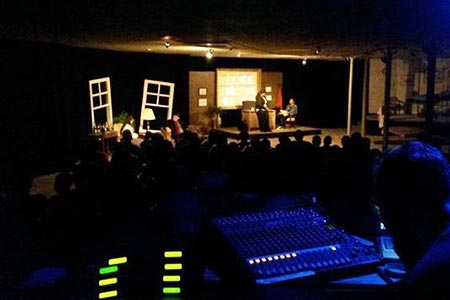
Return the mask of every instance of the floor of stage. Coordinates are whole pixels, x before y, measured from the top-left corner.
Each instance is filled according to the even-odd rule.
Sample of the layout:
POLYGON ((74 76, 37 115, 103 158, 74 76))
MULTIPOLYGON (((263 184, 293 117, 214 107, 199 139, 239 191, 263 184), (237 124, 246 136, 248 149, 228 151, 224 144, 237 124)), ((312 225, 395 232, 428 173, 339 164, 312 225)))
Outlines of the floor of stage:
MULTIPOLYGON (((291 127, 286 127, 278 129, 275 129, 270 132, 262 132, 258 129, 249 130, 250 136, 257 136, 263 138, 263 137, 270 138, 277 138, 282 135, 294 136, 295 131, 300 130, 303 132, 305 136, 312 135, 321 135, 321 129, 317 128, 302 126, 293 126, 291 127)), ((239 139, 239 133, 237 127, 223 127, 215 130, 224 133, 227 137, 235 139, 239 139)))
MULTIPOLYGON (((257 129, 248 131, 251 137, 256 135, 260 137, 269 139, 273 148, 278 144, 278 137, 281 135, 286 135, 293 139, 296 130, 302 130, 304 134, 304 140, 311 142, 314 135, 319 135, 323 141, 324 136, 331 136, 332 140, 332 145, 336 145, 341 146, 341 138, 345 135, 347 135, 347 128, 318 128, 302 126, 298 126, 294 127, 284 128, 278 130, 274 130, 271 132, 262 132, 257 129)), ((225 127, 216 129, 216 130, 224 133, 228 137, 229 141, 234 141, 238 139, 239 133, 236 127, 225 127)), ((371 148, 382 149, 382 144, 383 136, 381 135, 367 135, 365 136, 371 140, 371 148)), ((400 136, 389 135, 389 142, 392 146, 408 140, 408 138, 398 137, 400 136)), ((361 131, 360 126, 352 126, 351 132, 361 131)))

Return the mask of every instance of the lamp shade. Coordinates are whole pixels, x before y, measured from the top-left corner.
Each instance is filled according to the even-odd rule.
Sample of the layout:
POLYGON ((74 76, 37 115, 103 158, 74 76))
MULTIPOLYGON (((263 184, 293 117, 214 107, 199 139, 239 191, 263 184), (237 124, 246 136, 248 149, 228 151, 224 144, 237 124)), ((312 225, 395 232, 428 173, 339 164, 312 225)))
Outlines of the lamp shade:
POLYGON ((144 120, 156 120, 155 115, 152 109, 150 108, 145 108, 143 113, 142 118, 144 120))

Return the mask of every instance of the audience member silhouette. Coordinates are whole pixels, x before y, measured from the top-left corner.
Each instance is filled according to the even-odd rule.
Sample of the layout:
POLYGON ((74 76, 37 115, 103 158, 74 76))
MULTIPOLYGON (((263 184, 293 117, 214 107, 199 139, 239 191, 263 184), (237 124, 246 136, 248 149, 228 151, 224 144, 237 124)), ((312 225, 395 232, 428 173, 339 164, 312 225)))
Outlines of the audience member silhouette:
POLYGON ((245 151, 248 146, 249 148, 250 142, 250 136, 248 132, 249 131, 244 130, 239 133, 239 142, 237 143, 239 151, 245 151))
MULTIPOLYGON (((112 159, 99 151, 98 141, 91 141, 73 169, 75 187, 68 209, 55 209, 68 213, 64 220, 49 219, 49 228, 63 222, 58 239, 66 246, 56 247, 51 253, 61 252, 74 272, 83 272, 80 268, 92 253, 103 254, 102 249, 98 248, 93 251, 94 246, 111 245, 111 241, 120 241, 121 245, 128 244, 123 231, 139 228, 133 235, 133 245, 140 247, 142 242, 135 235, 156 236, 165 242, 188 241, 195 237, 197 225, 187 224, 193 219, 210 217, 217 214, 240 212, 295 203, 298 196, 310 191, 327 190, 328 194, 318 200, 333 199, 334 203, 325 207, 336 210, 334 215, 344 212, 339 220, 351 219, 356 232, 364 231, 366 217, 363 213, 367 203, 365 194, 368 164, 377 154, 373 153, 368 161, 365 155, 342 155, 343 151, 337 145, 332 155, 304 140, 304 133, 300 130, 295 131, 295 142, 286 136, 280 136, 276 149, 272 148, 269 140, 260 138, 256 135, 249 136, 248 131, 242 128, 239 144, 228 143, 225 136, 216 131, 210 131, 207 140, 202 141, 188 130, 179 136, 178 143, 173 144, 158 133, 147 137, 140 150, 131 143, 129 133, 124 132, 123 139, 112 147, 112 159), (172 210, 186 210, 175 212, 170 220, 176 223, 167 227, 162 219, 167 217, 168 207, 172 210), (288 194, 290 201, 278 201, 288 194), (78 245, 86 245, 83 251, 78 245), (185 195, 190 199, 184 203, 185 195), (361 203, 354 201, 363 199, 361 203)), ((368 145, 362 142, 354 148, 352 140, 362 141, 357 134, 347 141, 348 151, 365 152, 368 145)), ((67 191, 70 182, 63 180, 62 191, 67 191)), ((331 136, 329 144, 324 138, 324 146, 331 144, 331 136)), ((156 249, 162 245, 154 244, 156 249)))
POLYGON ((332 138, 329 134, 323 138, 323 144, 320 148, 321 156, 323 160, 322 159, 322 164, 326 164, 333 156, 338 154, 340 149, 341 148, 337 145, 332 145, 332 138))
POLYGON ((128 154, 134 158, 139 159, 140 159, 141 154, 141 150, 139 146, 135 145, 132 141, 133 137, 132 136, 132 132, 128 130, 125 130, 122 136, 121 143, 124 149, 128 154))
POLYGON ((73 200, 72 189, 74 184, 73 177, 72 173, 68 171, 64 171, 57 174, 55 178, 53 188, 56 194, 48 198, 48 212, 51 219, 57 218, 57 220, 53 220, 53 222, 61 222, 65 215, 64 211, 68 209, 70 205, 74 204, 70 202, 73 200))
POLYGON ((332 143, 332 137, 330 135, 326 135, 323 139, 323 147, 330 147, 332 143))
POLYGON ((313 147, 319 148, 321 145, 322 141, 320 135, 314 135, 312 139, 312 143, 313 147))
POLYGON ((309 149, 312 147, 312 143, 308 142, 304 140, 304 133, 302 130, 298 129, 294 132, 294 134, 295 142, 298 147, 300 147, 300 149, 309 149))
POLYGON ((351 141, 351 137, 347 135, 345 135, 341 137, 341 143, 342 149, 347 150, 349 147, 351 141))
POLYGON ((374 168, 376 198, 381 209, 381 214, 387 228, 392 236, 396 250, 407 269, 407 283, 411 292, 410 297, 416 299, 448 299, 450 292, 450 166, 440 150, 428 144, 417 141, 412 141, 383 153, 376 162, 374 168))

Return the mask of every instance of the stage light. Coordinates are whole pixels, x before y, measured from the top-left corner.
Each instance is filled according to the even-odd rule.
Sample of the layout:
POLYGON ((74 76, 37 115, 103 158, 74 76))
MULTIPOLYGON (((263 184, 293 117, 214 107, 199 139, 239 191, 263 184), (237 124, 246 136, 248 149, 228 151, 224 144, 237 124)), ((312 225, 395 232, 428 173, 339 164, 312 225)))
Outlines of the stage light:
POLYGON ((213 56, 214 51, 213 49, 209 49, 206 53, 206 57, 207 59, 211 59, 213 56))
POLYGON ((307 63, 307 58, 304 58, 302 61, 302 65, 305 66, 307 63))
POLYGON ((321 47, 319 46, 317 46, 314 50, 314 55, 318 55, 321 51, 321 47))

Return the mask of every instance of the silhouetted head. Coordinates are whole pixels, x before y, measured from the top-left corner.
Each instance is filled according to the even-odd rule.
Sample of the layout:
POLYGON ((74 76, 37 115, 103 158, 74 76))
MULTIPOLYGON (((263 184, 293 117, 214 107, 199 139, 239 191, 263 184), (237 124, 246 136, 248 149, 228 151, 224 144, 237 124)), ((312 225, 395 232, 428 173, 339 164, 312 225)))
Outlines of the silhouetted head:
POLYGON ((246 131, 241 131, 239 134, 239 140, 242 142, 248 142, 250 138, 250 136, 248 132, 246 131))
POLYGON ((450 194, 450 166, 440 150, 430 145, 417 141, 413 141, 396 148, 391 149, 381 154, 374 165, 376 198, 380 206, 382 216, 388 229, 394 238, 396 249, 406 264, 411 265, 415 264, 438 235, 445 229, 449 222, 450 208, 449 198, 450 194))
POLYGON ((262 138, 260 142, 261 148, 261 149, 266 150, 267 150, 271 149, 271 145, 270 141, 266 138, 262 138))
POLYGON ((260 138, 258 136, 254 135, 250 137, 250 144, 253 146, 255 146, 259 144, 260 140, 260 138))
POLYGON ((361 133, 356 131, 357 132, 353 132, 351 135, 351 139, 357 141, 358 141, 362 139, 362 137, 361 133))
POLYGON ((314 135, 312 139, 312 145, 315 147, 320 147, 321 143, 321 137, 318 135, 314 135))
POLYGON ((286 135, 280 135, 278 138, 278 140, 279 144, 284 145, 286 145, 290 143, 291 142, 290 138, 286 135))
POLYGON ((153 132, 149 131, 148 130, 145 134, 144 140, 145 139, 146 140, 150 140, 152 138, 153 134, 153 132))
POLYGON ((122 133, 122 141, 129 142, 131 142, 132 138, 132 134, 130 130, 124 130, 122 133))
POLYGON ((294 137, 296 141, 303 141, 304 135, 303 131, 299 129, 297 129, 294 134, 294 137))
POLYGON ((328 135, 324 137, 323 141, 323 145, 327 147, 331 145, 332 141, 332 137, 329 135, 328 135))
POLYGON ((54 185, 54 191, 58 194, 65 194, 69 192, 73 183, 73 175, 69 172, 64 171, 57 174, 55 178, 54 185))
POLYGON ((348 148, 350 146, 351 140, 350 136, 346 135, 345 135, 341 137, 341 143, 343 148, 348 148))

